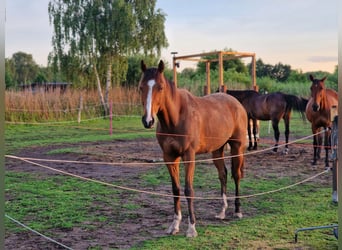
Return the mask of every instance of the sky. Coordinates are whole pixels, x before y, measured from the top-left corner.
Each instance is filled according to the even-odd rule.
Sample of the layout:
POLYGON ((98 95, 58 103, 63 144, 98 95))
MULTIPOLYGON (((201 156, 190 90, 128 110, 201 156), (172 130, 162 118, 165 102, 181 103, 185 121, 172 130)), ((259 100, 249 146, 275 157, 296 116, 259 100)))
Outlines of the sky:
MULTIPOLYGON (((252 52, 265 63, 270 64, 282 63, 291 65, 292 69, 302 70, 303 72, 319 70, 333 72, 338 62, 338 25, 337 10, 338 0, 211 0, 157 0, 157 8, 161 9, 166 15, 165 30, 169 45, 168 49, 163 49, 161 59, 171 62, 172 57, 171 52, 176 51, 179 56, 229 49, 241 52, 252 52)), ((6 0, 5 46, 5 58, 10 58, 12 54, 21 51, 32 55, 37 64, 46 66, 48 54, 52 51, 51 41, 54 28, 50 25, 48 13, 48 0, 6 0)), ((192 66, 181 61, 181 68, 192 66)))

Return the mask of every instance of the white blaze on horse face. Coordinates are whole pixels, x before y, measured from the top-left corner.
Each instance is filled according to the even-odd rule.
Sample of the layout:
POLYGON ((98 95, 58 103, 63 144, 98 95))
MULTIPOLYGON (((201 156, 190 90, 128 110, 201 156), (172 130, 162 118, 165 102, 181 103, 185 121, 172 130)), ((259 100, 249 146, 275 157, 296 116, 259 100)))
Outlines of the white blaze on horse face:
POLYGON ((152 119, 152 95, 153 87, 155 84, 156 83, 155 80, 150 80, 147 82, 148 88, 149 86, 146 102, 146 123, 148 124, 152 119))

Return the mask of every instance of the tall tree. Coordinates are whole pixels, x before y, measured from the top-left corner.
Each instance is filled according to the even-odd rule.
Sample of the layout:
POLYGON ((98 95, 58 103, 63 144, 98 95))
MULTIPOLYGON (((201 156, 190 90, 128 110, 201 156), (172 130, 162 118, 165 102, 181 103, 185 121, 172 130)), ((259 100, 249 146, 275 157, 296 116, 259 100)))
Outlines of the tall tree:
POLYGON ((34 60, 31 54, 29 54, 22 52, 17 52, 12 55, 12 57, 8 63, 8 65, 12 65, 13 74, 14 80, 18 84, 26 84, 34 80, 38 71, 38 66, 34 60))
POLYGON ((52 61, 55 66, 61 69, 66 58, 68 62, 73 61, 77 61, 84 67, 90 67, 97 85, 100 100, 104 108, 105 113, 108 114, 108 95, 113 81, 117 85, 125 79, 128 66, 127 56, 134 53, 141 52, 147 55, 153 55, 160 56, 161 49, 168 46, 167 40, 164 31, 165 14, 159 9, 155 10, 156 0, 51 0, 49 4, 49 9, 50 21, 53 25, 54 29, 53 41, 54 51, 52 57, 52 61), (102 85, 105 85, 105 94, 103 94, 102 85))
MULTIPOLYGON (((276 80, 280 82, 284 82, 290 77, 291 71, 291 66, 285 64, 279 63, 275 65, 268 64, 264 64, 264 63, 261 58, 256 61, 256 73, 257 77, 269 77, 276 80)), ((249 68, 252 67, 250 63, 249 68)))

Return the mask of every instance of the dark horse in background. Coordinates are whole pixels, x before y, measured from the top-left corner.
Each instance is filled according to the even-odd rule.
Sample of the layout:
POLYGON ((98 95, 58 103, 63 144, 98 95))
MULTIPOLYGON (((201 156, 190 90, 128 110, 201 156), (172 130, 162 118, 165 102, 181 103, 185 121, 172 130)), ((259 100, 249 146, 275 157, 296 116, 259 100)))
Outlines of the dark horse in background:
POLYGON ((325 165, 326 168, 329 168, 328 153, 330 146, 330 137, 331 133, 330 129, 332 125, 332 121, 334 117, 331 117, 331 109, 334 105, 337 109, 338 103, 338 93, 334 90, 326 88, 324 82, 327 78, 325 77, 321 79, 316 79, 310 74, 310 79, 312 83, 310 88, 311 96, 308 103, 306 107, 306 117, 311 123, 312 132, 314 136, 313 141, 314 155, 312 164, 316 166, 317 161, 320 157, 321 148, 322 144, 322 134, 320 133, 322 128, 325 128, 324 144, 326 152, 325 165))
POLYGON ((225 145, 229 143, 231 150, 231 173, 235 183, 235 215, 241 218, 239 191, 239 184, 243 174, 244 157, 243 153, 246 147, 246 139, 247 115, 242 105, 233 97, 223 93, 218 93, 201 97, 194 96, 185 89, 178 89, 174 83, 164 77, 164 62, 161 60, 157 68, 147 68, 142 60, 141 65, 142 75, 139 85, 141 99, 144 111, 142 122, 145 128, 152 128, 155 122, 155 117, 159 117, 155 135, 163 152, 163 157, 168 169, 171 178, 174 203, 174 212, 173 221, 167 231, 170 235, 178 233, 182 216, 180 204, 180 162, 182 158, 185 172, 185 186, 184 191, 188 204, 189 222, 186 237, 197 237, 195 226, 196 221, 193 204, 194 195, 193 182, 195 171, 195 155, 212 152, 213 162, 217 169, 221 186, 221 193, 223 204, 221 211, 216 217, 221 219, 225 219, 225 212, 228 206, 226 193, 227 185, 227 170, 223 159, 225 145))
POLYGON ((285 148, 286 153, 288 150, 288 145, 290 130, 289 128, 292 109, 301 112, 303 119, 305 119, 305 115, 304 113, 307 102, 307 100, 293 95, 285 94, 281 92, 277 92, 268 94, 261 94, 253 90, 227 90, 226 93, 237 98, 247 111, 248 119, 247 129, 249 140, 249 145, 248 150, 257 149, 257 140, 256 136, 257 132, 257 120, 262 120, 264 121, 271 120, 274 132, 275 144, 273 151, 277 152, 280 134, 278 125, 280 120, 283 119, 285 124, 285 139, 286 143, 285 148), (252 121, 253 127, 254 146, 253 146, 251 134, 250 121, 252 121))

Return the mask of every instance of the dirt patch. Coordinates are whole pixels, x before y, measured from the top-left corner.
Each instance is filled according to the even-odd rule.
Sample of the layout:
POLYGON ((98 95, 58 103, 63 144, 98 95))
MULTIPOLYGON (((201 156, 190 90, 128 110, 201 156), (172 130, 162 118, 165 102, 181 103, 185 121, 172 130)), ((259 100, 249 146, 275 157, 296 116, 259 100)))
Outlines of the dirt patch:
MULTIPOLYGON (((120 140, 103 143, 84 143, 80 144, 37 147, 23 150, 17 156, 35 158, 68 160, 75 161, 98 162, 102 164, 83 164, 46 162, 42 164, 82 176, 106 182, 125 182, 129 188, 140 188, 140 175, 149 170, 163 166, 154 163, 161 161, 162 153, 155 139, 141 139, 132 141, 120 140), (52 151, 61 148, 79 148, 81 153, 48 154, 52 151), (123 163, 130 163, 125 165, 118 164, 114 167, 104 163, 123 163), (140 163, 151 163, 142 165, 140 163)), ((152 196, 148 194, 137 194, 133 196, 129 193, 121 192, 120 201, 124 207, 125 202, 139 202, 139 207, 133 211, 113 211, 111 207, 102 207, 101 213, 110 218, 111 223, 105 223, 97 222, 96 225, 92 224, 91 230, 86 227, 76 227, 69 231, 51 230, 46 233, 59 242, 74 249, 86 249, 92 247, 100 247, 104 249, 115 248, 124 249, 136 245, 145 240, 161 237, 166 235, 165 231, 171 222, 173 214, 172 212, 173 202, 172 198, 167 198, 152 196)), ((267 151, 247 155, 245 159, 245 174, 257 178, 263 179, 288 176, 299 176, 304 179, 324 170, 322 163, 318 169, 313 171, 311 164, 312 148, 292 145, 289 154, 285 155, 281 152, 275 153, 267 151)), ((6 233, 5 249, 63 249, 63 248, 29 231, 18 233, 6 233)), ((215 200, 202 202, 200 206, 196 206, 197 226, 212 225, 221 225, 233 220, 232 211, 233 203, 228 211, 226 219, 221 221, 214 218, 215 213, 219 210, 220 202, 215 200)), ((41 168, 22 161, 8 158, 6 162, 6 171, 33 172, 48 175, 57 174, 49 170, 41 168)), ((171 183, 166 183, 158 187, 158 193, 170 193, 171 183)), ((314 180, 323 184, 330 185, 331 179, 329 174, 314 180)), ((213 190, 211 194, 203 193, 199 190, 195 190, 198 196, 217 196, 218 190, 213 190)), ((245 216, 253 216, 257 211, 249 210, 242 205, 245 216)), ((184 234, 187 226, 183 219, 180 231, 184 234)), ((197 158, 210 158, 210 155, 203 155, 197 158)), ((186 204, 182 203, 183 211, 186 204)))

